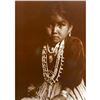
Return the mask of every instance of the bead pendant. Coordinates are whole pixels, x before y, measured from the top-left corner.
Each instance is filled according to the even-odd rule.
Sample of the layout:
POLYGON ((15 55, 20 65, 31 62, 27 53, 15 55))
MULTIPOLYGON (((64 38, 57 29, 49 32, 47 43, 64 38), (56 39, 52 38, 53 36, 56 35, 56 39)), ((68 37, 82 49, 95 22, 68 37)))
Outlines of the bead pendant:
POLYGON ((53 56, 51 55, 48 56, 49 60, 49 63, 52 63, 53 61, 53 56))

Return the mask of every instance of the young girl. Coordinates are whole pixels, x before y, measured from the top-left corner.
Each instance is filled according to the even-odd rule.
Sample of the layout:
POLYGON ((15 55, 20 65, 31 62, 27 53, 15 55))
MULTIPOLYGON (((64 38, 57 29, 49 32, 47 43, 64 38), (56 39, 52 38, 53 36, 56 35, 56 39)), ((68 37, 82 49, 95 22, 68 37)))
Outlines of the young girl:
POLYGON ((37 57, 40 57, 41 61, 39 62, 41 63, 40 66, 38 66, 38 73, 42 73, 43 83, 39 85, 37 86, 39 87, 30 86, 29 89, 29 93, 32 93, 32 91, 34 91, 33 95, 31 94, 31 97, 27 97, 20 99, 23 100, 85 100, 85 91, 84 78, 85 68, 84 51, 82 42, 79 38, 71 36, 71 32, 73 27, 65 17, 65 13, 61 10, 60 10, 56 9, 58 10, 53 10, 53 11, 48 13, 48 21, 45 25, 46 34, 44 35, 46 36, 45 45, 44 43, 41 49, 40 47, 41 51, 40 49, 41 52, 37 54, 37 57), (43 71, 39 72, 39 67, 41 67, 43 71))

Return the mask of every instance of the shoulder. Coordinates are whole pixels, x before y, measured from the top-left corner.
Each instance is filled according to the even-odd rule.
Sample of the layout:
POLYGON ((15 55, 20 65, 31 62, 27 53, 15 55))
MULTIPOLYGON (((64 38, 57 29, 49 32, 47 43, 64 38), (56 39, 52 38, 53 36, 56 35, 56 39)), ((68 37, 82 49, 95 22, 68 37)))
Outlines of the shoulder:
POLYGON ((67 38, 66 43, 66 45, 77 47, 77 46, 82 47, 83 45, 81 40, 77 37, 70 36, 72 37, 67 38))
POLYGON ((68 38, 65 43, 65 52, 67 53, 67 57, 69 54, 69 57, 75 58, 80 56, 80 54, 84 52, 84 50, 82 42, 78 37, 74 37, 72 36, 68 38))
POLYGON ((75 52, 75 50, 78 51, 82 49, 83 48, 83 44, 81 40, 77 37, 74 37, 72 36, 68 38, 67 39, 65 43, 65 46, 69 49, 75 52))
POLYGON ((44 45, 39 44, 35 46, 34 49, 34 54, 36 57, 40 57, 41 55, 42 50, 43 46, 44 45))

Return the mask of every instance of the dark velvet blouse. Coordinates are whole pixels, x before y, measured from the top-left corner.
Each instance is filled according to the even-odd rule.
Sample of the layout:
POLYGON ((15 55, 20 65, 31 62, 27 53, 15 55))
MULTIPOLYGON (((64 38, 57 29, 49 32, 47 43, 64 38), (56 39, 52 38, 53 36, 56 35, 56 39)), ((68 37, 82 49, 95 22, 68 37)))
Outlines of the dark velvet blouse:
MULTIPOLYGON (((63 69, 64 69, 59 79, 59 81, 62 86, 62 88, 69 87, 69 88, 73 88, 80 84, 81 80, 86 78, 84 78, 85 76, 85 58, 83 45, 80 39, 75 37, 71 37, 73 36, 69 37, 68 37, 65 42, 64 55, 64 64, 63 69)), ((32 71, 33 69, 32 73, 33 71, 32 76, 32 80, 34 81, 32 81, 35 86, 37 86, 41 85, 44 80, 43 78, 42 71, 43 73, 42 68, 41 59, 42 45, 41 47, 37 48, 34 53, 35 53, 34 56, 35 58, 33 62, 34 65, 32 71)))

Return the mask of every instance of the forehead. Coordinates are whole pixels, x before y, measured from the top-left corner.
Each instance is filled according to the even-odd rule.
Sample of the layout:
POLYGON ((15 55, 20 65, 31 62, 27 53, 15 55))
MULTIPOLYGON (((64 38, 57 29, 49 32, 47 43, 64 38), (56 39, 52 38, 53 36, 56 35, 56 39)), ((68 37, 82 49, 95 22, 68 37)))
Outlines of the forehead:
POLYGON ((55 23, 62 22, 68 23, 68 20, 64 17, 58 14, 54 15, 51 15, 49 20, 51 23, 55 23))

